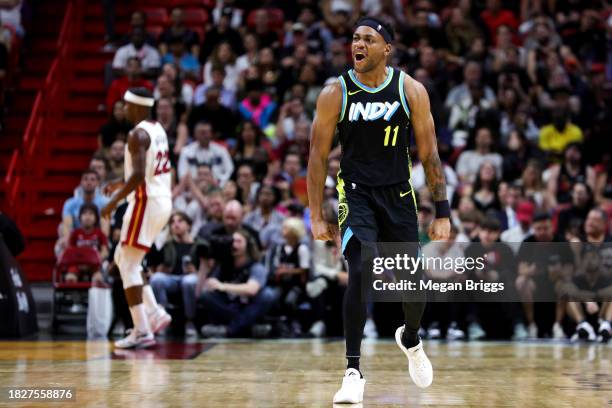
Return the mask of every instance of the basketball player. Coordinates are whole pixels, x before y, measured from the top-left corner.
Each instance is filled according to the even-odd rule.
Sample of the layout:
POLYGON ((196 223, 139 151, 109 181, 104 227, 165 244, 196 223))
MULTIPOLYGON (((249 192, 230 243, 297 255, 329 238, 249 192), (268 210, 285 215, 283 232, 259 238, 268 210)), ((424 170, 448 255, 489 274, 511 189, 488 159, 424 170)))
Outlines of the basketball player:
MULTIPOLYGON (((359 369, 360 348, 366 316, 366 302, 361 297, 361 284, 368 276, 362 265, 361 252, 362 245, 380 242, 405 242, 418 243, 416 199, 410 182, 409 127, 413 128, 419 155, 436 208, 436 218, 428 229, 431 240, 447 240, 450 233, 450 210, 446 195, 444 174, 437 150, 436 138, 428 95, 423 85, 404 73, 387 65, 386 61, 391 52, 392 28, 375 18, 363 17, 355 26, 352 43, 352 53, 354 68, 342 74, 338 81, 325 87, 319 96, 312 128, 310 157, 308 168, 308 192, 314 238, 318 240, 331 240, 341 232, 342 250, 349 266, 349 277, 343 308, 346 344, 347 369, 340 389, 334 396, 333 403, 360 403, 363 399, 365 380, 359 369), (339 226, 325 222, 322 212, 323 193, 329 154, 336 127, 343 152, 338 176, 339 208, 339 226)), ((417 333, 424 308, 425 302, 402 303, 405 323, 397 329, 395 336, 397 344, 407 357, 410 376, 416 385, 423 388, 428 387, 433 379, 433 369, 417 333)))
POLYGON ((171 319, 162 307, 158 306, 150 286, 145 284, 142 274, 141 262, 155 239, 168 221, 172 211, 171 188, 171 168, 169 160, 169 149, 166 132, 160 123, 149 120, 154 101, 149 91, 144 88, 135 88, 127 91, 124 96, 125 104, 125 116, 128 121, 137 125, 128 135, 125 158, 125 183, 112 197, 109 203, 101 211, 102 217, 109 217, 118 204, 127 196, 128 206, 123 219, 120 243, 115 252, 114 260, 120 271, 127 301, 134 324, 134 328, 128 336, 115 342, 115 348, 145 348, 155 344, 154 333, 159 332, 169 324, 171 319))

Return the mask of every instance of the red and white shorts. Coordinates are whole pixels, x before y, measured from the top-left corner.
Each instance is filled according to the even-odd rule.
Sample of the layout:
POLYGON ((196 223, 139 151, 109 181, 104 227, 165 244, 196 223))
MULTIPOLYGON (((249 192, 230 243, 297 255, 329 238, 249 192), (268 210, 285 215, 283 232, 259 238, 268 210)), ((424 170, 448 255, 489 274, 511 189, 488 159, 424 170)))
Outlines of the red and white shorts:
POLYGON ((172 209, 172 201, 170 197, 147 197, 145 186, 140 186, 136 190, 134 195, 135 199, 129 202, 128 206, 123 218, 123 222, 121 232, 121 244, 148 251, 155 240, 157 236, 166 225, 171 215, 172 209))

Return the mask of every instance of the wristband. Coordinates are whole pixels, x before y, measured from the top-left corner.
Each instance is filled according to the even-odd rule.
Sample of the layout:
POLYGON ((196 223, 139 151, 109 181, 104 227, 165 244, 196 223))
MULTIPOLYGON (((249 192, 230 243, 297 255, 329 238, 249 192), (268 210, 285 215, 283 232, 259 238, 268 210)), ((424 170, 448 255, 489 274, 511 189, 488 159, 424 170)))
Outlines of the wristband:
POLYGON ((435 218, 450 218, 451 213, 450 210, 450 206, 448 200, 444 200, 440 201, 437 201, 434 203, 435 207, 435 218))

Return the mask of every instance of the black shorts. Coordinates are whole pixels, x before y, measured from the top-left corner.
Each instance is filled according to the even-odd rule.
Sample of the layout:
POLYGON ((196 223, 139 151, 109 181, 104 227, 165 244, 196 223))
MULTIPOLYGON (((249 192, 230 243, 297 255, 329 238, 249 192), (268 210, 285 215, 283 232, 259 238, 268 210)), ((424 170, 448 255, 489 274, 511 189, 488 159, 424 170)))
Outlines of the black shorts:
POLYGON ((349 240, 354 236, 362 242, 374 243, 381 242, 395 242, 418 243, 418 231, 416 197, 409 181, 389 186, 371 187, 345 181, 339 177, 338 179, 339 205, 338 218, 342 241, 343 253, 349 240))

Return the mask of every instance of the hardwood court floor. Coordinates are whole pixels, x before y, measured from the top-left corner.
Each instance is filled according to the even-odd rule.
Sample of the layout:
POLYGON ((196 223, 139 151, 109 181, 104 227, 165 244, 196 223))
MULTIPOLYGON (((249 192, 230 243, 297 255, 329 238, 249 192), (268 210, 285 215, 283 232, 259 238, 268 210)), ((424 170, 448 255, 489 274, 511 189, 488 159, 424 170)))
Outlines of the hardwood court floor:
MULTIPOLYGON (((5 404, 5 406, 126 407, 330 407, 332 396, 339 386, 343 372, 343 341, 248 341, 244 340, 213 343, 162 343, 152 350, 115 355, 109 342, 69 342, 0 342, 0 387, 19 386, 75 387, 78 401, 50 404, 5 404)), ((536 343, 427 343, 426 348, 434 367, 434 384, 426 390, 415 388, 408 376, 405 359, 392 341, 375 341, 364 343, 362 368, 367 380, 364 407, 612 407, 612 370, 610 346, 536 343)))

